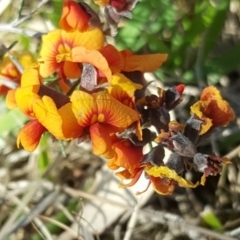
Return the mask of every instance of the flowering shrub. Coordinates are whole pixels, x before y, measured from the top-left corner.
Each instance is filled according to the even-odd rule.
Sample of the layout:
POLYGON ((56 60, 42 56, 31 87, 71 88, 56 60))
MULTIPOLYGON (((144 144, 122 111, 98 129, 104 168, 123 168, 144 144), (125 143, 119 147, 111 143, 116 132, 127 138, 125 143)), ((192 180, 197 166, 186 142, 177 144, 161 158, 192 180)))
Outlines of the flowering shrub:
MULTIPOLYGON (((53 30, 42 37, 42 44, 37 62, 27 65, 21 77, 20 86, 7 94, 7 104, 9 108, 17 107, 29 118, 29 122, 21 129, 17 139, 17 145, 22 147, 29 151, 34 151, 37 147, 43 133, 48 132, 57 140, 66 140, 91 141, 94 154, 103 156, 107 161, 109 169, 118 170, 116 174, 122 181, 120 187, 128 187, 134 185, 143 173, 150 183, 159 194, 172 194, 176 186, 196 188, 199 184, 204 185, 206 178, 211 175, 215 176, 221 172, 222 165, 231 163, 228 158, 217 156, 214 152, 210 155, 198 152, 197 147, 200 142, 210 136, 217 126, 225 126, 234 118, 234 114, 228 103, 222 99, 220 92, 213 86, 206 87, 201 94, 200 100, 193 104, 190 110, 189 118, 184 124, 171 120, 169 112, 179 104, 184 96, 184 85, 182 84, 166 89, 156 89, 158 95, 145 93, 148 86, 144 81, 144 72, 153 72, 167 60, 167 54, 163 53, 143 55, 135 55, 129 50, 118 51, 114 46, 106 43, 105 37, 107 32, 96 13, 85 3, 78 3, 72 0, 64 0, 60 24, 60 29, 53 30), (185 173, 191 170, 202 172, 202 177, 195 183, 185 179, 185 173), (147 154, 143 154, 143 147, 153 141, 157 144, 147 154), (169 149, 172 153, 169 159, 163 161, 165 154, 165 148, 169 149), (50 76, 56 78, 51 84, 47 81, 50 76)), ((94 0, 94 2, 105 9, 105 14, 108 25, 116 30, 119 22, 124 17, 131 18, 131 12, 137 1, 94 0)))

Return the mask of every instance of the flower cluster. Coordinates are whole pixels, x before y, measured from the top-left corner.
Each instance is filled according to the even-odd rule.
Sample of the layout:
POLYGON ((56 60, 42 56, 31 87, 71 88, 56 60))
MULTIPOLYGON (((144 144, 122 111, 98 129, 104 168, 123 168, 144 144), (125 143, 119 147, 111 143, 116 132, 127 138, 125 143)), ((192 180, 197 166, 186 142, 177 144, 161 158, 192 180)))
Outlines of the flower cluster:
MULTIPOLYGON (((123 181, 130 180, 128 184, 121 183, 122 188, 131 186, 137 182, 142 172, 159 194, 171 194, 176 186, 187 187, 196 187, 199 183, 193 183, 184 179, 184 173, 190 169, 204 173, 200 183, 204 185, 205 177, 218 174, 221 170, 221 165, 229 163, 228 159, 219 157, 215 154, 207 155, 197 152, 196 146, 200 141, 208 136, 217 126, 226 125, 234 118, 234 114, 227 102, 222 99, 218 90, 214 86, 204 89, 200 100, 191 107, 191 118, 183 125, 170 119, 169 111, 173 109, 181 102, 184 89, 183 84, 165 90, 157 89, 158 95, 148 95, 144 92, 148 89, 143 76, 144 72, 152 72, 161 66, 167 59, 167 54, 134 55, 131 51, 127 50, 118 51, 114 46, 105 43, 105 36, 98 16, 85 2, 78 3, 72 0, 64 0, 60 25, 60 29, 53 30, 42 37, 42 45, 37 62, 26 67, 21 77, 21 86, 7 93, 7 104, 9 108, 18 107, 30 120, 21 130, 17 139, 17 146, 22 145, 27 151, 34 151, 38 145, 43 132, 49 132, 56 140, 72 140, 77 139, 79 143, 90 139, 94 154, 103 156, 107 161, 108 167, 113 170, 122 169, 116 173, 123 181), (147 154, 143 155, 143 146, 154 141, 158 144, 147 154), (171 150, 173 155, 164 163, 164 148, 171 150), (150 131, 150 126, 155 128, 156 132, 150 131)), ((130 17, 131 10, 137 1, 95 0, 95 3, 105 7, 105 11, 109 24, 115 23, 116 27, 121 17, 130 17)))

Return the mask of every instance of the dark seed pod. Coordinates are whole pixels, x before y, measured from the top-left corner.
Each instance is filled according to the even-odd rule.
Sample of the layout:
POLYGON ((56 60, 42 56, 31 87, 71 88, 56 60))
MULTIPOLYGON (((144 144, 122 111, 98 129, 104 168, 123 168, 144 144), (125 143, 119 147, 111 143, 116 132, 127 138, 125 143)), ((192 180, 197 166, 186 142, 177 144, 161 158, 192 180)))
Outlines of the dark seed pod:
POLYGON ((156 133, 153 132, 146 128, 142 129, 142 141, 139 141, 137 135, 133 132, 129 133, 128 137, 132 143, 136 146, 143 146, 152 141, 156 138, 156 133))
POLYGON ((168 125, 170 121, 170 115, 168 111, 165 106, 164 104, 159 110, 160 120, 164 125, 168 125))
MULTIPOLYGON (((151 124, 155 127, 158 132, 161 132, 161 130, 168 131, 168 118, 170 122, 170 116, 168 112, 164 112, 164 114, 162 115, 160 109, 149 109, 149 120, 151 124), (162 120, 161 118, 162 117, 162 120)), ((162 112, 163 114, 163 111, 162 112)))
POLYGON ((166 107, 168 110, 172 110, 173 109, 181 102, 182 98, 182 93, 184 89, 184 85, 182 84, 179 85, 171 88, 165 91, 165 99, 166 107))
POLYGON ((182 159, 182 157, 175 153, 172 153, 166 163, 166 166, 170 167, 168 168, 173 170, 178 174, 179 174, 183 173, 184 169, 184 165, 182 159))
POLYGON ((181 133, 177 133, 177 134, 171 137, 172 142, 174 149, 172 150, 181 156, 192 158, 196 153, 196 149, 193 143, 186 137, 181 133))
POLYGON ((199 133, 201 129, 201 124, 202 126, 203 121, 198 119, 193 115, 186 121, 184 132, 183 133, 189 140, 195 144, 198 142, 199 137, 199 133))
POLYGON ((162 145, 157 145, 159 146, 154 147, 149 153, 145 154, 141 163, 143 164, 148 163, 152 163, 150 164, 155 165, 160 166, 164 164, 163 161, 163 160, 165 156, 165 151, 162 145))
POLYGON ((204 172, 204 171, 208 166, 207 157, 208 156, 201 153, 197 153, 197 155, 196 153, 193 159, 193 162, 196 166, 198 171, 200 172, 204 172))

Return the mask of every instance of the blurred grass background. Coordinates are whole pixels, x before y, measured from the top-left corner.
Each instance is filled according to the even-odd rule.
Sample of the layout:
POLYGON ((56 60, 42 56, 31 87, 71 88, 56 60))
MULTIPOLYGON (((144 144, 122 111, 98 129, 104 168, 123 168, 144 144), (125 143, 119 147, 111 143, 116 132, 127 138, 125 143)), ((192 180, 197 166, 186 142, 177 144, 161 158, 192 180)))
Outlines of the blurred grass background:
MULTIPOLYGON (((213 148, 223 155, 235 150, 232 158, 233 163, 223 174, 223 186, 217 187, 218 178, 212 178, 207 186, 192 191, 180 192, 171 197, 166 197, 154 195, 146 205, 152 209, 168 211, 178 214, 184 218, 201 219, 198 224, 207 228, 223 231, 239 228, 240 222, 239 214, 240 194, 239 187, 240 181, 238 148, 240 141, 239 125, 240 99, 240 1, 236 0, 143 0, 138 3, 133 11, 133 16, 131 20, 124 19, 120 24, 119 32, 114 41, 118 49, 128 49, 138 54, 157 53, 169 53, 169 58, 160 69, 155 72, 155 77, 161 81, 165 86, 169 86, 180 83, 185 83, 189 90, 185 94, 186 100, 176 111, 176 117, 180 120, 187 120, 189 112, 189 106, 199 97, 199 93, 203 87, 212 84, 217 85, 236 112, 236 121, 225 130, 221 130, 209 141, 204 145, 200 147, 209 152, 213 148), (211 206, 213 210, 209 213, 200 215, 207 206, 211 206)), ((81 150, 72 143, 53 143, 48 135, 44 136, 36 153, 31 154, 16 148, 16 139, 18 131, 26 123, 26 118, 17 110, 9 111, 5 105, 5 96, 0 97, 0 202, 1 210, 0 219, 1 229, 10 217, 12 212, 16 209, 17 203, 5 197, 14 192, 20 186, 28 186, 37 179, 45 179, 51 186, 64 185, 76 189, 88 190, 95 178, 95 174, 104 163, 101 159, 91 155, 91 151, 85 149, 81 150), (79 154, 86 157, 79 160, 79 154)), ((10 23, 17 18, 18 9, 22 7, 22 14, 26 16, 40 1, 14 1, 0 1, 0 39, 6 46, 10 46, 15 40, 19 41, 13 50, 24 51, 30 50, 37 57, 41 41, 40 34, 33 38, 23 34, 17 34, 2 26, 10 23)), ((32 17, 21 24, 17 28, 43 33, 58 27, 58 23, 62 8, 62 0, 52 0, 45 3, 32 17)), ((173 231, 167 224, 146 225, 144 221, 138 223, 138 230, 133 234, 132 239, 194 239, 191 235, 179 233, 174 236, 173 231)), ((70 221, 65 210, 70 214, 80 208, 79 199, 65 194, 60 202, 64 208, 53 207, 42 213, 63 224, 70 227, 70 221)), ((11 234, 8 239, 45 239, 30 224, 18 229, 17 234, 11 234)), ((42 201, 55 188, 39 187, 40 191, 25 205, 30 208, 42 201)), ((66 230, 51 222, 45 225, 51 235, 58 239, 59 234, 66 230)), ((113 237, 113 229, 120 223, 113 223, 100 237, 104 239, 118 239, 113 237)), ((19 193, 18 198, 23 201, 24 191, 19 193)), ((219 238, 201 236, 201 239, 221 239, 219 238)), ((123 231, 126 227, 126 220, 121 222, 123 231)), ((99 9, 90 1, 86 1, 97 10, 99 9)), ((239 239, 240 234, 233 237, 239 239)), ((119 239, 123 239, 123 232, 119 239)))

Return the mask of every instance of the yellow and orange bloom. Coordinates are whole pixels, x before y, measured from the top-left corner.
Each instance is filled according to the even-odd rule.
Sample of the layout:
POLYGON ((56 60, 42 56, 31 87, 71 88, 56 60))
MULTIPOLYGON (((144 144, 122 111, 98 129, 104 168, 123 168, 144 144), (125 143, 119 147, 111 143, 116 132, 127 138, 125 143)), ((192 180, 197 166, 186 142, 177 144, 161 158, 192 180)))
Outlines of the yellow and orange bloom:
POLYGON ((187 180, 180 176, 173 170, 166 166, 155 166, 149 165, 151 166, 146 166, 144 170, 149 177, 151 184, 152 182, 153 187, 157 193, 164 195, 167 195, 172 194, 176 186, 184 187, 185 188, 194 188, 198 186, 200 182, 195 183, 195 184, 190 181, 187 180))
POLYGON ((24 72, 22 76, 21 87, 13 90, 9 91, 6 98, 7 106, 11 109, 17 107, 29 118, 33 120, 29 122, 20 130, 17 140, 18 147, 22 145, 26 150, 31 151, 35 150, 40 140, 41 136, 46 130, 35 118, 34 120, 34 114, 32 108, 32 104, 36 99, 41 98, 36 94, 39 90, 41 82, 38 75, 37 71, 33 69, 29 69, 24 72), (29 83, 28 79, 31 79, 33 82, 29 83))
POLYGON ((46 131, 50 132, 55 138, 68 140, 79 137, 82 133, 83 127, 79 126, 71 110, 71 104, 69 98, 59 93, 52 89, 42 85, 42 81, 37 70, 32 68, 29 68, 22 74, 21 87, 14 90, 9 91, 7 98, 7 104, 9 108, 18 107, 31 121, 29 122, 23 127, 18 136, 17 142, 18 148, 21 144, 27 151, 34 151, 38 145, 42 134, 46 131))
MULTIPOLYGON (((17 68, 14 64, 10 59, 7 54, 5 54, 0 65, 0 78, 13 81, 13 82, 20 83, 21 75, 21 74, 17 68)), ((14 52, 12 52, 13 56, 15 56, 18 60, 22 67, 25 68, 31 65, 34 61, 32 54, 28 53, 29 52, 21 54, 14 52)), ((8 87, 1 84, 0 85, 0 95, 5 94, 6 94, 9 89, 8 87)))
POLYGON ((120 168, 124 168, 124 174, 122 173, 117 176, 125 175, 124 176, 128 175, 128 177, 132 176, 140 166, 141 161, 143 156, 142 149, 143 151, 143 147, 139 146, 135 146, 129 139, 116 139, 118 140, 112 141, 112 148, 114 152, 114 156, 111 158, 105 156, 108 160, 107 164, 110 169, 115 170, 120 168))
POLYGON ((141 165, 139 161, 138 164, 140 164, 130 171, 126 169, 116 173, 116 174, 122 181, 129 180, 131 181, 128 183, 123 183, 123 181, 120 185, 121 188, 130 187, 136 184, 143 172, 146 176, 146 178, 148 182, 148 188, 141 192, 136 193, 140 194, 146 191, 151 184, 152 186, 157 193, 163 195, 168 195, 172 194, 176 187, 177 186, 187 188, 196 188, 199 184, 204 185, 205 181, 205 177, 204 175, 200 181, 201 182, 192 183, 192 182, 185 179, 176 173, 175 170, 170 169, 168 166, 157 166, 149 164, 143 164, 141 165))
POLYGON ((89 26, 89 18, 90 18, 89 14, 85 11, 80 4, 75 1, 71 0, 65 0, 63 3, 63 9, 61 17, 59 24, 61 28, 62 29, 68 31, 68 32, 77 30, 80 31, 84 31, 88 30, 89 26))
POLYGON ((76 31, 72 32, 67 32, 61 29, 57 29, 48 33, 48 34, 43 36, 42 41, 43 41, 39 60, 40 66, 39 70, 42 77, 48 77, 54 73, 59 71, 68 78, 77 78, 81 75, 81 70, 79 66, 79 62, 65 61, 66 55, 70 54, 73 48, 80 47, 85 50, 99 50, 103 47, 104 39, 103 33, 100 29, 96 29, 90 30, 83 32, 76 31))
POLYGON ((222 97, 219 91, 216 87, 212 86, 209 86, 204 89, 201 95, 200 99, 201 100, 197 102, 192 106, 191 107, 191 114, 196 114, 197 118, 203 121, 201 128, 200 135, 204 134, 216 127, 220 126, 224 126, 228 125, 230 121, 232 121, 235 117, 235 115, 232 109, 226 101, 222 99, 222 97))
POLYGON ((88 128, 90 136, 92 142, 93 150, 94 154, 98 155, 102 155, 107 154, 110 156, 112 151, 111 138, 115 133, 120 132, 120 133, 131 125, 135 122, 139 120, 140 116, 137 112, 113 98, 109 93, 105 92, 101 92, 90 94, 80 90, 73 91, 71 98, 72 106, 72 110, 78 122, 78 124, 84 128, 88 128))

